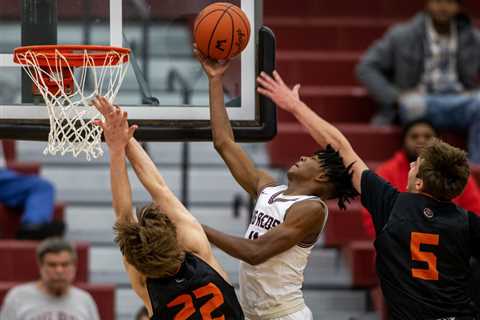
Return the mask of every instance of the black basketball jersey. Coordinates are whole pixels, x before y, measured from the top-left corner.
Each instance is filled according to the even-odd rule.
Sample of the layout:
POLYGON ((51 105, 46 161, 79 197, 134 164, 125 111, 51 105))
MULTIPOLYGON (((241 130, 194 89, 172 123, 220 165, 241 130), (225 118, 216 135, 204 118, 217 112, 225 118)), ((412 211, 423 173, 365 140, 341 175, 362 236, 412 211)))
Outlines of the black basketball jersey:
POLYGON ((187 253, 179 271, 175 276, 167 278, 147 278, 147 288, 152 306, 153 310, 152 320, 204 320, 208 319, 229 320, 238 320, 245 319, 236 295, 234 288, 228 283, 211 267, 201 259, 191 253, 187 253))
POLYGON ((468 213, 450 202, 440 202, 426 195, 411 193, 400 193, 390 185, 371 171, 366 171, 362 174, 361 189, 362 204, 371 212, 377 234, 375 245, 377 254, 376 269, 389 310, 391 319, 412 320, 434 319, 467 316, 475 316, 477 312, 469 295, 470 268, 469 263, 471 256, 479 256, 480 236, 480 219, 472 213, 468 213))

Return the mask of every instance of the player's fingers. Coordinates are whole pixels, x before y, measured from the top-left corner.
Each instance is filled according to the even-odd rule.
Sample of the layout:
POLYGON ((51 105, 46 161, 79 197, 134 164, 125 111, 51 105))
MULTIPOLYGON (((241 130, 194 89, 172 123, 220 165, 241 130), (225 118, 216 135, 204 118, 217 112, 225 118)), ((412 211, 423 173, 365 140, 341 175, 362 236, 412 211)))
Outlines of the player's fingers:
POLYGON ((260 87, 258 89, 257 87, 257 92, 271 99, 273 98, 271 97, 273 97, 271 92, 260 87))
POLYGON ((94 124, 100 127, 104 130, 105 130, 105 123, 99 119, 95 119, 97 120, 94 120, 94 124))
POLYGON ((272 83, 267 82, 264 78, 260 77, 258 77, 257 80, 257 82, 262 88, 270 90, 273 90, 274 87, 270 84, 272 83))
POLYGON ((292 90, 294 94, 298 97, 299 97, 299 91, 301 87, 301 85, 300 84, 296 84, 293 88, 292 90))
POLYGON ((264 72, 261 72, 260 76, 262 80, 269 84, 273 87, 277 86, 277 84, 274 79, 273 80, 271 76, 264 72))
POLYGON ((135 125, 130 126, 128 132, 129 137, 131 138, 133 137, 135 132, 138 128, 138 126, 134 124, 135 125))
POLYGON ((273 77, 277 83, 279 83, 281 85, 285 85, 284 81, 283 80, 279 74, 275 69, 273 72, 273 77))
POLYGON ((99 100, 95 97, 96 98, 91 99, 89 103, 90 105, 94 107, 101 112, 103 108, 99 100))
POLYGON ((194 46, 193 52, 195 56, 199 62, 204 63, 206 59, 206 58, 197 48, 195 43, 194 46))
POLYGON ((107 112, 108 112, 110 108, 111 110, 110 105, 108 101, 105 97, 101 96, 99 96, 98 99, 99 103, 104 111, 107 112))
POLYGON ((122 122, 128 122, 128 112, 123 111, 122 116, 122 122))

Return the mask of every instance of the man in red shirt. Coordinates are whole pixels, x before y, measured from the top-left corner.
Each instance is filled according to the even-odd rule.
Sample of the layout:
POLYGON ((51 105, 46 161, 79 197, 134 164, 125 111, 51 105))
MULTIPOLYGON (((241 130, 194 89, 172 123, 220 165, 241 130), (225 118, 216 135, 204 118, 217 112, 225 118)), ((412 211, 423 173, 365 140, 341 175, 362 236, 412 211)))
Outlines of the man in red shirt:
MULTIPOLYGON (((409 124, 404 128, 403 135, 403 148, 395 153, 394 156, 379 166, 376 171, 378 175, 382 177, 401 192, 405 192, 407 187, 408 173, 410 167, 410 163, 416 160, 418 155, 416 150, 422 147, 431 139, 437 136, 437 132, 429 122, 424 120, 418 120, 409 124)), ((453 200, 454 203, 467 210, 480 214, 480 190, 472 176, 470 176, 464 191, 461 195, 453 200)), ((371 239, 375 239, 375 231, 371 216, 366 209, 362 209, 362 218, 364 228, 371 239)))

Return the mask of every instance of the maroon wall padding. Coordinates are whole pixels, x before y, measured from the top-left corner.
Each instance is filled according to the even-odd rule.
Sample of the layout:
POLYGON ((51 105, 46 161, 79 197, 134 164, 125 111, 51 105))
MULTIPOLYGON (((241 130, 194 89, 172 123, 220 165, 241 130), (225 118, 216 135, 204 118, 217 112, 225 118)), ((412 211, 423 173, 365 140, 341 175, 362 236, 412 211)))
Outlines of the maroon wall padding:
POLYGON ((276 56, 277 60, 276 68, 287 83, 292 84, 300 83, 304 86, 357 86, 359 85, 355 75, 354 69, 360 58, 360 54, 355 52, 342 52, 334 53, 322 51, 278 51, 276 56))
MULTIPOLYGON (((347 137, 360 157, 365 161, 383 161, 392 155, 401 145, 401 133, 399 128, 393 127, 372 127, 367 124, 336 124, 337 128, 347 137)), ((288 168, 302 156, 309 155, 320 149, 319 145, 313 140, 308 132, 300 124, 280 123, 278 127, 278 134, 268 145, 268 149, 270 157, 270 162, 273 166, 283 168, 288 168)))
MULTIPOLYGON (((333 1, 329 0, 306 0, 295 2, 293 5, 291 1, 283 0, 264 0, 264 11, 266 16, 287 16, 314 17, 324 17, 329 18, 333 17, 388 18, 406 18, 411 16, 423 9, 424 5, 422 1, 386 0, 370 0, 366 3, 362 1, 354 0, 333 1)), ((480 17, 480 2, 477 0, 465 0, 464 3, 466 9, 475 17, 480 17)))
POLYGON ((323 233, 325 247, 340 247, 357 240, 369 240, 368 236, 365 232, 362 224, 361 207, 360 203, 354 202, 350 205, 347 206, 347 210, 340 210, 335 202, 329 202, 329 213, 328 220, 323 233))
MULTIPOLYGON (((0 239, 14 239, 18 230, 20 226, 21 216, 21 209, 14 209, 8 208, 1 204, 0 205, 0 239)), ((64 215, 65 205, 62 203, 56 203, 54 209, 54 220, 60 221, 64 221, 64 215)))
POLYGON ((352 285, 355 287, 371 287, 377 284, 378 280, 375 269, 375 250, 372 241, 353 241, 342 248, 342 253, 348 266, 350 267, 352 278, 352 285))
MULTIPOLYGON (((320 115, 329 122, 336 122, 349 123, 360 122, 367 123, 376 111, 376 107, 373 101, 367 94, 365 90, 357 87, 324 87, 316 86, 314 87, 302 86, 300 92, 302 100, 313 109, 316 113, 320 115)), ((299 123, 292 114, 281 109, 277 109, 278 120, 281 124, 287 122, 294 123, 299 123)))
MULTIPOLYGON (((1 240, 0 241, 0 261, 2 261, 2 269, 0 273, 0 281, 13 282, 24 282, 37 280, 39 277, 39 273, 36 258, 36 249, 39 243, 35 241, 1 240)), ((89 244, 83 242, 75 243, 78 257, 76 281, 81 282, 88 282, 89 250, 89 244)))
MULTIPOLYGON (((115 287, 112 285, 95 284, 77 283, 76 286, 90 293, 95 301, 97 305, 99 311, 100 319, 105 320, 115 320, 115 287)), ((2 304, 5 297, 8 291, 13 287, 22 283, 18 282, 0 282, 0 305, 2 304)))
POLYGON ((15 161, 16 159, 16 144, 14 140, 2 140, 2 143, 3 155, 7 163, 10 162, 15 161))
POLYGON ((362 52, 376 40, 381 37, 390 25, 398 21, 390 19, 352 18, 315 18, 293 17, 266 17, 264 23, 266 25, 274 31, 276 37, 278 50, 304 50, 345 51, 355 51, 362 52))

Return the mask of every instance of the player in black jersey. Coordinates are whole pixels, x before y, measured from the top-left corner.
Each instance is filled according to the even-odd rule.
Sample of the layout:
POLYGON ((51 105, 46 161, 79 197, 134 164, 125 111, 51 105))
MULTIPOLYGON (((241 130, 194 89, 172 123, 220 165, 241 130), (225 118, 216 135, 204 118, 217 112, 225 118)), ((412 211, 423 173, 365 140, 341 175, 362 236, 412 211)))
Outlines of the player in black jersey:
POLYGON ((124 257, 124 264, 133 289, 144 302, 152 320, 205 320, 209 319, 230 320, 244 319, 243 313, 237 299, 234 288, 228 283, 227 275, 214 257, 206 236, 201 226, 170 190, 154 164, 133 136, 136 126, 129 127, 126 113, 115 107, 102 97, 97 97, 92 103, 106 118, 106 122, 96 121, 104 130, 105 139, 109 147, 112 195, 116 221, 114 228, 116 235, 115 241, 119 246, 124 257), (137 176, 152 197, 153 203, 143 208, 138 212, 136 218, 132 213, 132 198, 125 160, 126 156, 130 161, 137 176))
POLYGON ((454 205, 450 200, 462 192, 467 181, 469 169, 465 152, 435 139, 422 149, 417 160, 411 163, 408 180, 408 192, 400 193, 369 169, 357 155, 348 141, 340 131, 317 115, 299 99, 298 85, 292 90, 288 88, 278 74, 274 71, 274 79, 263 73, 258 79, 259 86, 258 91, 271 99, 281 108, 292 113, 308 130, 314 139, 323 147, 329 144, 339 151, 346 165, 354 162, 352 182, 361 195, 362 204, 371 212, 377 234, 375 244, 377 255, 376 268, 390 313, 390 318, 397 320, 431 320, 436 319, 469 320, 478 319, 478 312, 471 300, 468 290, 471 272, 469 262, 471 256, 480 257, 480 217, 454 205))

